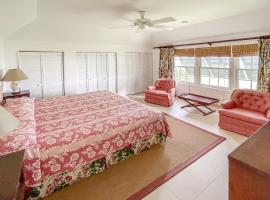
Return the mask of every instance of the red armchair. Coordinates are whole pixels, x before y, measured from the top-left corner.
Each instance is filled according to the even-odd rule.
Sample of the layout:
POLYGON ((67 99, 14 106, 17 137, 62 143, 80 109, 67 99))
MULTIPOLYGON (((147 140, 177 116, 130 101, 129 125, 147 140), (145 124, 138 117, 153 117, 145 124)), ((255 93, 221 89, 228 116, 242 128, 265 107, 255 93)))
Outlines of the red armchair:
POLYGON ((222 109, 219 110, 219 126, 224 129, 228 130, 247 136, 249 136, 255 133, 257 129, 264 125, 268 121, 270 120, 270 93, 267 93, 250 90, 242 90, 238 89, 234 90, 231 96, 231 100, 222 103, 222 109))
POLYGON ((153 86, 149 86, 145 92, 145 100, 146 102, 165 106, 170 106, 172 105, 175 98, 175 81, 171 79, 159 79, 155 81, 155 85, 153 86))

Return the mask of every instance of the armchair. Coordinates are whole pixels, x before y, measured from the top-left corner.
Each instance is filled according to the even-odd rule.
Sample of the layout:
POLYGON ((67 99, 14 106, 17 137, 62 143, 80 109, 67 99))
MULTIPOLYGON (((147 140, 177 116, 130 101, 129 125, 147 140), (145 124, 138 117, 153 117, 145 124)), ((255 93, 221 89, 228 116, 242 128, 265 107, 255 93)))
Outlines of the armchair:
POLYGON ((175 81, 171 79, 159 79, 155 81, 155 85, 153 86, 149 86, 145 92, 145 100, 146 102, 165 106, 170 106, 172 105, 175 98, 175 81))
POLYGON ((270 120, 270 93, 261 92, 250 90, 242 90, 238 89, 234 90, 231 96, 231 100, 223 102, 221 105, 222 107, 219 111, 219 126, 224 129, 228 130, 247 136, 249 136, 255 133, 257 129, 264 125, 266 122, 270 120))

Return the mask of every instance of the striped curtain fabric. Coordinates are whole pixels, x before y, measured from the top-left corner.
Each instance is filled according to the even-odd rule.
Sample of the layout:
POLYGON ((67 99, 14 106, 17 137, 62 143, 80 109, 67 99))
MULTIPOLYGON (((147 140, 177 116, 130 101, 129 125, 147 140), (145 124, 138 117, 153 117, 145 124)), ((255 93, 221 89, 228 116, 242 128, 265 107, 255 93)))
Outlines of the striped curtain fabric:
POLYGON ((172 78, 174 67, 174 63, 175 49, 173 48, 161 48, 160 51, 160 55, 159 72, 159 77, 162 78, 172 78))
POLYGON ((261 37, 259 41, 259 56, 260 64, 259 68, 258 85, 258 89, 259 91, 270 92, 270 39, 261 37))

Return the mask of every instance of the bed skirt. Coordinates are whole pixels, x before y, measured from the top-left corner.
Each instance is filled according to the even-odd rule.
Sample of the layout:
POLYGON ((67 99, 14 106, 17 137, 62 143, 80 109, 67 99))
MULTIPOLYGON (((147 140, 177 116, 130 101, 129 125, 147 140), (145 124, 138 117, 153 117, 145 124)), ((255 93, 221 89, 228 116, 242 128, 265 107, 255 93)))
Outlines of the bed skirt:
POLYGON ((37 187, 25 188, 25 199, 30 200, 39 199, 72 184, 79 180, 101 172, 110 166, 128 158, 133 155, 139 154, 145 150, 150 149, 150 147, 156 144, 162 143, 166 141, 167 136, 166 136, 161 133, 157 133, 159 134, 154 135, 150 138, 138 141, 122 149, 107 155, 106 157, 90 162, 89 164, 78 166, 72 171, 63 173, 48 177, 48 178, 44 179, 41 185, 37 187))

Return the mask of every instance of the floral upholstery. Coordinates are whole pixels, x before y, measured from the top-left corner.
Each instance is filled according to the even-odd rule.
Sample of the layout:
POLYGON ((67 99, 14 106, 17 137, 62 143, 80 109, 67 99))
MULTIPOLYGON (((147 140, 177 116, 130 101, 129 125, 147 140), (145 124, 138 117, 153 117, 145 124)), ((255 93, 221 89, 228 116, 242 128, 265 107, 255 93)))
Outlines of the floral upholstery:
POLYGON ((263 125, 270 120, 270 93, 261 92, 250 90, 242 90, 238 89, 233 92, 231 96, 231 100, 222 103, 222 109, 219 110, 219 125, 221 128, 236 132, 244 135, 249 136, 255 133, 257 129, 263 125))
POLYGON ((153 86, 149 86, 145 92, 145 101, 149 103, 152 103, 165 106, 171 106, 173 103, 175 96, 175 81, 171 79, 159 79, 155 81, 155 85, 153 86))

